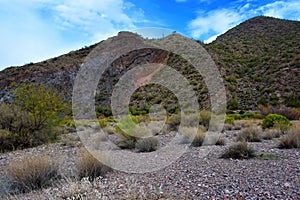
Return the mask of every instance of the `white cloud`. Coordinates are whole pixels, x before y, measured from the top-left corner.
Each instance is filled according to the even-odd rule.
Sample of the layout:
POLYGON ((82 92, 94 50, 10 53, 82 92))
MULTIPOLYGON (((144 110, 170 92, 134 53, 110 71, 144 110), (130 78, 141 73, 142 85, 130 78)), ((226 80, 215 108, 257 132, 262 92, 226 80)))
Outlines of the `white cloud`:
POLYGON ((217 39, 217 37, 220 35, 218 34, 216 35, 214 35, 209 38, 207 38, 209 39, 202 41, 206 44, 210 43, 217 39))
POLYGON ((120 30, 125 29, 130 29, 135 27, 133 21, 124 11, 135 6, 132 4, 126 4, 121 0, 88 0, 90 1, 82 0, 64 0, 62 3, 58 4, 54 7, 52 9, 56 16, 56 21, 64 28, 78 28, 94 37, 94 40, 98 40, 105 39, 109 35, 114 34, 120 30))
POLYGON ((300 3, 298 0, 296 1, 293 0, 289 1, 278 1, 271 3, 268 4, 257 9, 260 12, 264 15, 278 18, 282 18, 294 20, 300 20, 300 3))
POLYGON ((277 1, 259 7, 255 7, 255 3, 252 4, 252 1, 248 1, 243 5, 239 3, 241 5, 234 4, 234 6, 228 8, 218 9, 207 12, 199 11, 198 16, 188 23, 188 29, 192 37, 197 38, 204 38, 204 42, 209 43, 216 39, 217 37, 236 25, 249 18, 259 15, 269 16, 278 18, 296 20, 300 20, 300 2, 295 0, 286 0, 284 1, 277 1))
POLYGON ((26 63, 40 61, 82 47, 82 46, 94 43, 111 36, 122 30, 135 29, 135 19, 143 20, 143 13, 141 9, 137 9, 134 4, 120 0, 60 0, 56 1, 48 0, 6 0, 0 0, 0 19, 1 32, 0 42, 3 47, 0 51, 0 68, 7 67, 13 65, 22 65, 26 63))
POLYGON ((227 30, 235 25, 239 22, 240 22, 243 17, 237 12, 233 10, 225 9, 221 9, 219 10, 215 10, 207 13, 203 15, 200 14, 196 19, 192 20, 189 24, 189 29, 191 33, 192 37, 198 38, 203 35, 208 33, 217 34, 221 33, 225 30, 227 30))

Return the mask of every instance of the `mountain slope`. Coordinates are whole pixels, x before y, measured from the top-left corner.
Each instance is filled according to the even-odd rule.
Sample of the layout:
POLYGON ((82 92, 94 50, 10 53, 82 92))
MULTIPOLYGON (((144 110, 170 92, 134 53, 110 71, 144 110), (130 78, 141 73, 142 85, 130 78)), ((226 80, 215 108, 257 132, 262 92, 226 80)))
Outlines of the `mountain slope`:
POLYGON ((205 46, 219 67, 227 83, 226 83, 231 95, 236 95, 238 103, 237 107, 249 109, 253 108, 258 104, 272 104, 276 105, 284 103, 288 104, 289 100, 296 97, 299 98, 300 88, 299 77, 300 79, 300 22, 294 21, 283 20, 267 17, 256 17, 242 23, 219 37, 212 43, 205 46))
MULTIPOLYGON (((299 77, 300 73, 300 22, 284 20, 266 17, 256 17, 242 23, 219 37, 211 44, 203 45, 215 61, 224 79, 227 90, 228 108, 233 110, 242 109, 247 110, 256 109, 258 104, 288 105, 300 107, 299 97, 300 91, 299 77)), ((28 82, 42 84, 57 88, 65 97, 65 101, 71 101, 72 88, 77 73, 86 56, 98 45, 105 49, 103 42, 39 63, 25 65, 21 67, 11 67, 0 72, 0 101, 11 101, 11 90, 21 83, 28 82)), ((96 98, 96 104, 104 108, 110 106, 110 96, 113 86, 124 73, 138 64, 149 61, 157 63, 166 63, 182 73, 192 85, 198 96, 198 100, 201 107, 209 107, 209 96, 202 78, 189 64, 176 56, 160 50, 150 49, 145 49, 131 52, 114 62, 111 70, 106 72, 103 80, 99 82, 96 98)), ((173 111, 179 108, 175 97, 165 88, 148 86, 138 89, 132 97, 131 106, 138 110, 147 110, 150 104, 161 103, 173 111)), ((114 38, 127 37, 129 33, 121 34, 114 38)), ((132 33, 132 37, 137 39, 140 37, 132 33)))

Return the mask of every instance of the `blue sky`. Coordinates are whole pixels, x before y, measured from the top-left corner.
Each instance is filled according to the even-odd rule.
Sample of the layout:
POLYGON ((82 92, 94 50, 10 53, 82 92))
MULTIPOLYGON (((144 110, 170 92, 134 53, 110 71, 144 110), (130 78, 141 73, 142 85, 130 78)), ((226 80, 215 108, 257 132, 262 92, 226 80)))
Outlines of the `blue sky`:
POLYGON ((235 0, 231 1, 219 0, 104 0, 0 0, 0 23, 1 27, 0 36, 0 42, 1 46, 0 53, 0 70, 10 66, 23 65, 27 63, 41 61, 86 46, 93 44, 114 35, 121 30, 132 30, 145 27, 155 27, 171 29, 183 34, 188 37, 200 40, 206 42, 211 42, 219 35, 242 22, 252 17, 259 15, 269 16, 300 21, 300 2, 296 0, 235 0))

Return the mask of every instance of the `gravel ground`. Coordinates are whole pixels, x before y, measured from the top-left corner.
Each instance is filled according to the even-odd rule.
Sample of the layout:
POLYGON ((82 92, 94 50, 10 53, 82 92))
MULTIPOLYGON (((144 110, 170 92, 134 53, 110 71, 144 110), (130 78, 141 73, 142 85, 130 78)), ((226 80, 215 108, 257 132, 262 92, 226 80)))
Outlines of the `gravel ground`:
MULTIPOLYGON (((55 183, 52 187, 27 193, 9 197, 9 199, 300 199, 300 153, 299 149, 278 149, 276 139, 255 143, 249 143, 255 150, 257 154, 273 155, 265 157, 264 156, 246 160, 223 159, 219 158, 225 148, 227 148, 236 132, 234 131, 226 131, 227 145, 221 146, 189 147, 187 152, 182 156, 164 169, 150 173, 136 174, 130 174, 119 171, 113 171, 108 173, 105 178, 100 178, 91 183, 84 179, 80 181, 69 179, 55 183), (201 152, 203 148, 210 151, 204 158, 201 152)), ((72 147, 60 144, 56 144, 2 154, 0 156, 0 176, 5 177, 5 167, 13 160, 32 155, 48 155, 60 161, 62 173, 69 177, 75 170, 80 153, 82 144, 75 142, 72 147)), ((2 191, 0 190, 3 194, 4 183, 2 177, 2 191)), ((2 195, 3 199, 8 197, 2 195)))

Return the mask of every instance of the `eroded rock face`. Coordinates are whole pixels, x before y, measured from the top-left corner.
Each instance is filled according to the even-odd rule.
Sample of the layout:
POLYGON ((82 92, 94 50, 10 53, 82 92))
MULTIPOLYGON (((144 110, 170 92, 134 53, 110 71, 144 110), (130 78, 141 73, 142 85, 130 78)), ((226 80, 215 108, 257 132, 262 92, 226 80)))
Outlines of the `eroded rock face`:
MULTIPOLYGON (((196 74, 190 75, 195 72, 189 64, 178 56, 160 49, 153 48, 150 46, 146 48, 139 48, 144 46, 144 39, 137 35, 129 32, 120 32, 118 35, 91 47, 67 54, 60 57, 48 60, 40 63, 30 64, 20 67, 10 68, 0 72, 0 100, 7 102, 12 101, 13 89, 24 83, 44 84, 49 87, 54 87, 62 93, 66 101, 71 102, 74 82, 81 65, 90 57, 97 56, 97 52, 107 48, 107 42, 112 47, 109 53, 118 52, 121 45, 126 45, 126 43, 135 43, 137 46, 137 50, 130 51, 122 55, 114 60, 111 65, 103 74, 98 86, 96 97, 96 104, 106 107, 110 107, 110 99, 114 86, 122 76, 135 67, 141 65, 151 63, 161 64, 170 66, 181 72, 188 79, 192 81, 194 86, 200 91, 203 86, 202 76, 196 74)), ((146 86, 147 80, 153 78, 151 77, 160 70, 157 68, 156 71, 145 71, 138 74, 135 81, 137 92, 143 98, 131 98, 131 106, 135 106, 140 109, 144 109, 148 104, 159 103, 169 104, 169 108, 178 106, 177 98, 168 89, 161 86, 146 86), (162 97, 162 101, 157 99, 162 97)), ((208 97, 202 99, 207 101, 208 97)))

